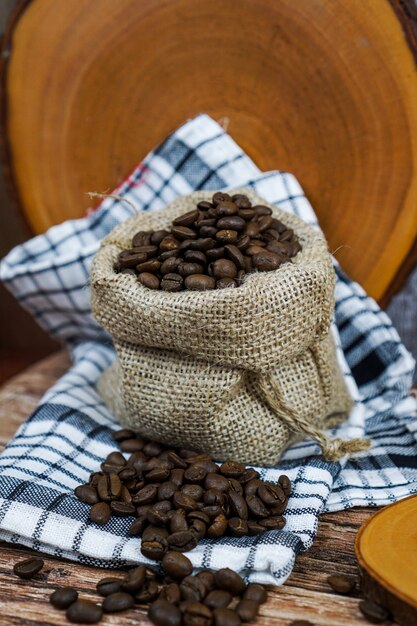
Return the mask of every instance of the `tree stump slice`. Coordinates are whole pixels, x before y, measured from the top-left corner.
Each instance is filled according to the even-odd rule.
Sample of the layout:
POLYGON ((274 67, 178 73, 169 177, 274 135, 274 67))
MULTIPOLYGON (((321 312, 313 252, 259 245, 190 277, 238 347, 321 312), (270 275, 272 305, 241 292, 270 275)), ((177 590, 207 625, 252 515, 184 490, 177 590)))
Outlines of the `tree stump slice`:
POLYGON ((279 168, 296 174, 318 214, 331 248, 348 272, 380 301, 392 287, 399 270, 412 265, 417 227, 417 72, 413 53, 412 0, 296 0, 210 0, 116 0, 74 0, 58 3, 54 0, 22 0, 26 8, 13 23, 4 41, 6 112, 4 123, 13 177, 23 211, 35 233, 63 220, 82 216, 91 204, 87 191, 108 192, 118 185, 140 159, 178 125, 201 112, 228 120, 228 131, 263 170, 279 168))
POLYGON ((417 626, 417 496, 413 495, 386 507, 379 511, 365 522, 358 533, 355 545, 355 549, 360 568, 362 579, 362 590, 365 596, 388 609, 397 623, 403 626, 417 626))

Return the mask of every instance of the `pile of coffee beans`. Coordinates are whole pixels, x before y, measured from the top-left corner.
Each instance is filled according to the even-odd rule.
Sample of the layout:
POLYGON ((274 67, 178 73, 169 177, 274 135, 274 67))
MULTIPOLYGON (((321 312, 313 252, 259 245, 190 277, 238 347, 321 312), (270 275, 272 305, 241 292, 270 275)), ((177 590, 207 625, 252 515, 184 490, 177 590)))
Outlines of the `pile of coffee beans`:
POLYGON ((118 451, 111 452, 101 465, 101 471, 92 473, 88 483, 77 487, 74 492, 78 498, 91 506, 90 519, 99 524, 106 524, 112 516, 135 516, 129 530, 129 536, 142 536, 141 551, 147 558, 160 561, 168 550, 184 552, 194 549, 202 537, 217 538, 227 535, 238 537, 246 535, 256 535, 272 529, 282 529, 285 525, 284 513, 291 490, 290 480, 283 474, 275 484, 263 481, 255 469, 234 461, 227 461, 218 466, 209 455, 186 450, 169 449, 158 443, 142 439, 129 429, 122 429, 113 434, 114 440, 119 443, 121 450, 131 454, 128 460, 118 451))
POLYGON ((174 292, 185 290, 207 290, 239 287, 246 274, 256 271, 269 271, 278 269, 283 263, 289 262, 302 248, 293 231, 280 221, 272 216, 272 209, 263 205, 252 206, 251 201, 243 194, 230 195, 226 193, 216 192, 210 202, 202 201, 192 210, 175 219, 170 230, 159 230, 155 232, 139 231, 132 239, 131 248, 120 253, 115 268, 117 272, 137 275, 140 283, 148 288, 174 292))

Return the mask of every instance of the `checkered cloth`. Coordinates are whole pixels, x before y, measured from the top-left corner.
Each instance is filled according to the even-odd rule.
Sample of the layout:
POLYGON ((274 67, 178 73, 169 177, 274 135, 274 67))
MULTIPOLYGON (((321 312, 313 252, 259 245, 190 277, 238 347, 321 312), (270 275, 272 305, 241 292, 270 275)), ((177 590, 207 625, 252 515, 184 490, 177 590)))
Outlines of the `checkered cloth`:
MULTIPOLYGON (((108 198, 85 218, 66 222, 11 251, 1 264, 1 279, 44 329, 67 345, 73 356, 73 366, 45 395, 36 411, 21 427, 0 458, 0 539, 19 543, 52 554, 91 564, 112 567, 148 561, 141 555, 139 539, 126 536, 131 519, 115 518, 102 528, 88 519, 89 507, 72 496, 74 487, 86 481, 90 473, 98 469, 102 459, 116 447, 110 435, 118 426, 96 392, 96 382, 115 356, 108 336, 97 324, 90 313, 88 278, 91 260, 102 238, 134 211, 129 203, 108 198)), ((189 555, 195 567, 219 568, 226 565, 247 575, 250 581, 279 584, 289 577, 296 555, 312 546, 320 513, 357 506, 375 506, 389 503, 417 491, 416 400, 408 395, 415 364, 384 311, 346 276, 335 261, 337 279, 334 333, 338 348, 338 356, 355 403, 349 421, 333 432, 343 437, 369 436, 374 444, 370 451, 339 463, 326 462, 314 442, 306 440, 289 448, 275 469, 259 468, 263 478, 274 481, 285 471, 294 483, 283 531, 269 531, 260 536, 204 540, 189 555)), ((158 210, 178 196, 199 189, 217 189, 248 186, 266 200, 296 214, 318 229, 315 215, 293 175, 277 171, 262 173, 216 122, 202 114, 179 128, 142 162, 115 192, 143 211, 158 210)))

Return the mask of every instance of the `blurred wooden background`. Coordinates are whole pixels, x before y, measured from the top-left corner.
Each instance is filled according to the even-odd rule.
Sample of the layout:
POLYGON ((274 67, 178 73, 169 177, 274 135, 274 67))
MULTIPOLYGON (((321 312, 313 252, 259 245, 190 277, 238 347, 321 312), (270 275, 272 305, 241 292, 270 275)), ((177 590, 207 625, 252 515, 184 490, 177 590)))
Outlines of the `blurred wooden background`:
MULTIPOLYGON (((0 383, 30 364, 35 362, 58 348, 58 344, 50 339, 46 334, 17 303, 0 283, 0 383)), ((30 232, 19 212, 18 208, 8 188, 4 173, 0 168, 0 259, 13 247, 30 237, 30 232)), ((8 17, 17 3, 17 0, 0 0, 0 33, 4 33, 8 17)))

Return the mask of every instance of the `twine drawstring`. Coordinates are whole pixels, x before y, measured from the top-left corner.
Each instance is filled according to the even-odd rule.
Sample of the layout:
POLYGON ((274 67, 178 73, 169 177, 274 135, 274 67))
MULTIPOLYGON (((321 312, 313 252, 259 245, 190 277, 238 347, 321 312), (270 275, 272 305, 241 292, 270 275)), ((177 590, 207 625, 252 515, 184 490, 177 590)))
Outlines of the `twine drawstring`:
POLYGON ((286 423, 294 432, 302 432, 318 443, 325 458, 330 461, 335 461, 340 460, 343 456, 367 450, 371 444, 369 440, 360 438, 348 440, 330 437, 321 430, 315 427, 306 420, 303 416, 299 415, 287 404, 277 383, 271 376, 265 376, 259 375, 258 380, 258 386, 270 407, 284 423, 286 423))

